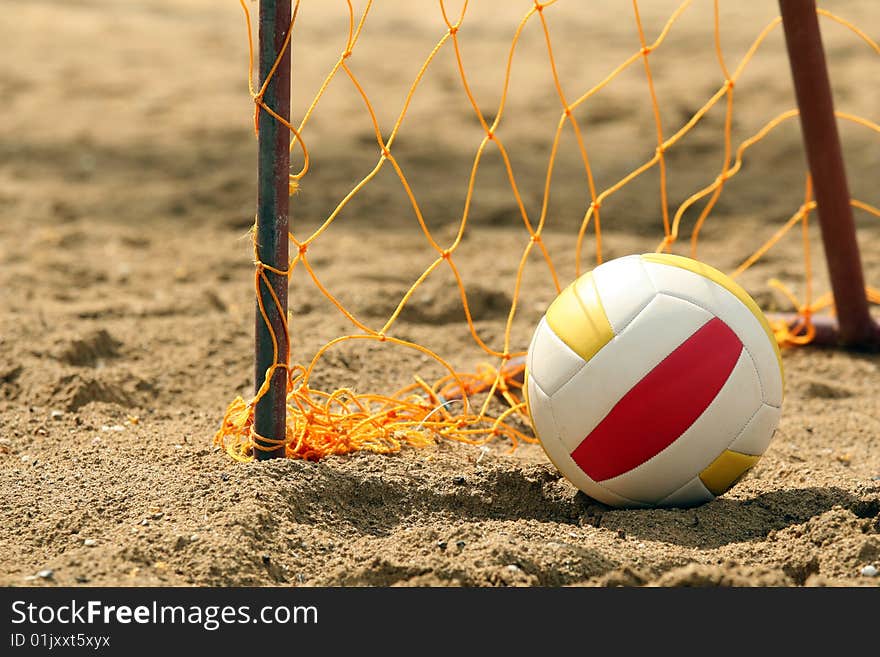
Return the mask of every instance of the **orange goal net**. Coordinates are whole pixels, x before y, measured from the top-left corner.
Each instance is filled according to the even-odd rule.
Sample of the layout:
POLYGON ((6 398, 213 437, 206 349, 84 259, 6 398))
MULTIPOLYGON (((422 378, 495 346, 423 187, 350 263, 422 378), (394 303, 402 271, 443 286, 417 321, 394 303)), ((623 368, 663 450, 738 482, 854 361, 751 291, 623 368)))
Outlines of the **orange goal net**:
MULTIPOLYGON (((376 16, 389 10, 385 3, 338 1, 333 18, 324 23, 322 40, 335 43, 335 54, 319 77, 309 52, 293 51, 294 118, 288 122, 263 101, 265 87, 255 83, 253 29, 248 3, 241 0, 250 48, 250 91, 255 103, 255 130, 270 117, 284 123, 291 133, 291 257, 286 271, 257 261, 254 280, 258 295, 268 270, 289 277, 295 299, 317 295, 331 304, 350 329, 295 362, 274 335, 275 359, 253 399, 236 398, 229 406, 214 441, 236 459, 249 461, 262 446, 254 440, 254 408, 279 368, 287 372, 287 430, 283 440, 260 440, 293 458, 314 459, 362 450, 385 454, 446 439, 472 444, 533 442, 521 389, 525 345, 514 329, 524 304, 536 304, 529 294, 531 281, 541 278, 557 292, 574 276, 612 256, 603 237, 624 221, 627 209, 613 202, 635 185, 655 210, 653 249, 696 257, 729 184, 744 171, 755 146, 798 118, 797 107, 781 107, 742 137, 736 130, 739 85, 780 30, 779 16, 755 25, 749 40, 735 43, 736 57, 729 55, 720 2, 683 2, 662 17, 633 0, 617 21, 630 53, 618 60, 585 52, 590 48, 553 14, 566 0, 524 3, 516 20, 505 23, 509 8, 494 11, 463 0, 419 4, 419 14, 432 14, 415 28, 376 16), (409 214, 395 219, 420 232, 426 266, 379 320, 353 309, 347 293, 322 276, 326 261, 311 254, 339 222, 356 220, 358 201, 382 178, 385 191, 390 176, 409 214), (329 104, 343 114, 326 120, 367 126, 355 141, 365 171, 319 191, 333 201, 321 217, 303 217, 301 231, 298 198, 310 194, 310 173, 322 157, 309 131, 331 93, 347 100, 329 104), (431 377, 414 370, 409 384, 395 391, 326 388, 314 381, 329 353, 354 340, 381 345, 370 357, 393 359, 395 350, 418 351, 431 377), (438 276, 450 284, 439 287, 460 309, 460 326, 484 358, 467 365, 398 328, 417 292, 438 276), (487 331, 473 313, 473 289, 457 258, 467 239, 485 240, 485 268, 502 256, 515 261, 505 295, 503 331, 487 331), (591 128, 610 112, 637 117, 627 106, 599 100, 623 76, 640 81, 638 124, 628 128, 632 142, 639 142, 624 169, 606 172, 594 155, 591 128), (468 170, 454 199, 444 193, 444 204, 422 202, 426 182, 413 183, 410 162, 428 156, 437 131, 453 130, 461 151, 470 150, 468 170), (687 69, 687 58, 714 59, 714 80, 697 101, 664 104, 658 91, 658 71, 677 58, 687 69), (519 225, 516 250, 499 253, 484 232, 471 239, 473 209, 485 193, 505 200, 507 227, 519 225), (511 103, 519 84, 539 78, 550 92, 534 102, 556 116, 540 134, 507 129, 511 103), (689 172, 689 193, 670 193, 671 164, 683 142, 701 129, 700 143, 715 149, 716 165, 689 172), (431 76, 442 77, 445 103, 456 103, 441 125, 424 123, 418 105, 422 88, 431 76), (552 194, 561 177, 584 190, 575 221, 557 223, 552 194), (559 61, 581 50, 602 73, 583 87, 571 84, 559 61), (691 20, 692 4, 702 4, 700 49, 669 45, 679 22, 691 20), (418 62, 379 57, 383 37, 417 41, 418 62), (480 34, 490 30, 507 33, 505 48, 491 51, 480 34), (525 151, 541 176, 520 173, 515 153, 525 151), (365 83, 363 69, 380 68, 380 83, 365 83), (500 174, 490 181, 481 169, 489 159, 500 174), (405 138, 411 146, 403 158, 397 148, 405 138), (300 78, 316 80, 315 88, 305 89, 300 78), (358 58, 368 40, 370 56, 358 58), (528 58, 520 55, 528 39, 528 58), (312 75, 297 76, 306 67, 312 75)), ((814 314, 832 307, 830 294, 814 289, 812 216, 816 206, 806 168, 798 162, 802 202, 785 216, 766 217, 777 225, 769 235, 757 235, 729 273, 738 278, 782 240, 797 241, 802 258, 798 288, 770 279, 797 319, 776 321, 772 325, 781 346, 810 342, 814 314)), ((844 16, 820 8, 820 19, 848 32, 852 46, 880 55, 878 43, 844 16)), ((878 122, 842 107, 836 117, 873 140, 880 134, 878 122)), ((296 48, 311 5, 297 0, 285 48, 296 48)), ((380 270, 387 241, 376 247, 370 241, 378 228, 363 228, 363 247, 380 270)), ((880 217, 876 202, 853 198, 850 203, 859 216, 880 217)), ((604 2, 581 11, 611 11, 604 2)), ((879 291, 867 289, 869 300, 880 303, 879 291)), ((527 104, 518 103, 515 112, 529 112, 527 104)), ((677 83, 687 86, 686 72, 677 83)))

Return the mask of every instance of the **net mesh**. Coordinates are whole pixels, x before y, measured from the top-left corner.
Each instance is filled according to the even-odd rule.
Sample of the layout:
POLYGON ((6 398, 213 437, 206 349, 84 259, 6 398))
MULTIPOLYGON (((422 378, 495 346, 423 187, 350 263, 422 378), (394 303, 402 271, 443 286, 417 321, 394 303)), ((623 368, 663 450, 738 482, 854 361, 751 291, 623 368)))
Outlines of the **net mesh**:
MULTIPOLYGON (((521 442, 533 442, 522 394, 523 353, 512 343, 511 330, 521 299, 524 271, 532 255, 537 252, 558 293, 562 285, 544 236, 555 163, 564 132, 569 129, 579 155, 588 196, 573 250, 578 275, 585 269, 588 238, 592 238, 591 264, 603 262, 602 204, 636 179, 654 168, 659 172, 659 202, 663 224, 657 252, 671 252, 681 241, 685 212, 702 203, 682 250, 696 258, 700 235, 727 183, 741 171, 747 151, 783 124, 798 119, 796 108, 779 113, 748 138, 735 146, 732 135, 737 83, 769 35, 781 25, 778 16, 762 27, 735 66, 726 61, 722 47, 718 2, 714 3, 712 34, 721 83, 673 134, 665 134, 652 69, 652 57, 663 48, 671 29, 691 3, 685 0, 670 14, 654 40, 647 39, 637 0, 631 3, 639 46, 595 85, 575 95, 565 91, 557 69, 554 41, 547 17, 556 1, 534 2, 517 25, 507 52, 498 105, 493 114, 481 109, 470 84, 460 44, 460 32, 467 28, 468 5, 465 1, 454 15, 442 0, 436 6, 446 28, 419 69, 390 128, 383 129, 371 97, 350 64, 374 6, 370 1, 359 12, 347 1, 348 30, 344 45, 298 122, 288 122, 263 101, 264 92, 282 57, 260 88, 253 83, 254 48, 249 7, 242 1, 249 43, 249 90, 255 103, 254 126, 257 132, 261 121, 278 120, 291 131, 291 150, 303 161, 300 170, 290 174, 290 190, 293 195, 311 168, 306 129, 332 80, 343 77, 357 94, 373 128, 379 158, 371 172, 342 192, 340 201, 319 227, 308 235, 290 234, 293 254, 286 270, 274 269, 256 258, 254 282, 258 301, 261 284, 270 291, 266 271, 291 277, 298 268, 351 325, 351 332, 333 339, 318 350, 309 362, 292 364, 273 333, 275 357, 258 391, 250 401, 238 396, 227 409, 214 441, 237 460, 251 460, 257 449, 274 450, 282 443, 287 457, 317 460, 328 455, 364 451, 393 453, 405 446, 423 447, 444 439, 478 445, 502 437, 514 448, 521 442), (347 207, 386 166, 392 168, 434 259, 404 294, 384 324, 371 325, 348 308, 322 280, 308 253, 347 207), (446 244, 431 231, 401 162, 395 157, 394 144, 431 62, 445 49, 453 49, 460 88, 482 130, 463 197, 463 211, 452 241, 446 244), (509 194, 513 197, 524 231, 505 329, 499 341, 484 340, 474 321, 465 282, 455 258, 466 232, 481 159, 490 147, 502 158, 509 194), (498 133, 510 92, 515 50, 527 24, 539 23, 546 49, 547 75, 552 80, 560 112, 550 146, 539 214, 529 214, 504 137, 498 133), (653 155, 604 190, 598 187, 581 123, 576 117, 607 85, 630 67, 642 66, 657 139, 653 155), (346 388, 328 392, 311 386, 313 374, 326 353, 346 341, 373 341, 398 348, 419 351, 444 369, 446 375, 429 382, 414 372, 412 384, 390 394, 365 393, 346 388), (395 334, 395 325, 418 287, 443 267, 453 276, 469 332, 486 359, 471 372, 460 372, 439 353, 395 334), (712 182, 693 192, 671 212, 667 180, 667 155, 719 103, 723 108, 723 162, 712 182), (287 370, 287 430, 283 440, 254 439, 254 405, 266 392, 277 369, 287 370)), ((823 310, 834 311, 831 294, 814 294, 809 225, 815 206, 809 176, 805 176, 804 201, 781 227, 730 273, 735 279, 799 226, 803 257, 803 292, 800 298, 779 280, 768 281, 790 301, 796 319, 771 322, 777 341, 784 346, 810 343, 814 334, 812 316, 823 310)), ((880 46, 852 22, 820 8, 820 19, 837 22, 880 56, 880 46)), ((880 135, 880 125, 866 118, 838 110, 837 118, 880 135)), ((853 198, 850 203, 858 212, 880 217, 880 208, 853 198)), ((295 39, 300 2, 296 2, 285 48, 295 39)), ((872 303, 880 303, 880 292, 869 287, 865 292, 872 303)), ((270 327, 264 306, 259 305, 265 323, 270 327)))

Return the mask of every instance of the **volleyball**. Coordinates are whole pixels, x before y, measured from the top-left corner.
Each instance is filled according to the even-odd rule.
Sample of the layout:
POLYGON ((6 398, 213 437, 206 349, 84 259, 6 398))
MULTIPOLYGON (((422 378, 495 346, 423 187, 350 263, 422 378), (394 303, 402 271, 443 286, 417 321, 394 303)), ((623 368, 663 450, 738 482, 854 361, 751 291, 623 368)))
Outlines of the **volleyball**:
POLYGON ((592 498, 614 507, 692 506, 707 502, 727 491, 760 459, 776 431, 783 399, 784 377, 780 352, 768 322, 753 299, 732 279, 710 266, 688 258, 666 254, 642 254, 613 259, 582 275, 555 298, 536 328, 527 355, 524 385, 528 410, 535 432, 549 458, 567 479, 592 498))

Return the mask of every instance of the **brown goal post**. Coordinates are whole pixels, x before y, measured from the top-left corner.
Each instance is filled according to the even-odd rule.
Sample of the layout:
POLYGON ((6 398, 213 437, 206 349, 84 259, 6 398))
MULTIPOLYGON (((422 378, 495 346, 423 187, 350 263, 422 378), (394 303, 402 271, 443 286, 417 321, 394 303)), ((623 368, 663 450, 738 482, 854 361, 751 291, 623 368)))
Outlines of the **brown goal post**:
MULTIPOLYGON (((282 272, 288 269, 289 192, 290 130, 264 109, 259 107, 258 154, 258 188, 255 246, 257 261, 282 272)), ((291 21, 291 0, 259 0, 259 86, 263 85, 283 48, 284 53, 263 95, 263 102, 285 120, 290 121, 290 47, 284 48, 291 21)), ((268 327, 257 304, 255 334, 255 389, 259 391, 268 369, 274 365, 276 356, 273 333, 277 340, 278 360, 286 358, 289 337, 286 328, 288 280, 286 276, 263 268, 264 277, 258 284, 258 293, 269 322, 268 327), (278 303, 273 298, 273 291, 278 303)), ((269 389, 257 402, 254 410, 255 456, 260 460, 284 456, 283 440, 286 432, 286 401, 288 372, 283 366, 274 371, 269 389)))
POLYGON ((785 37, 799 111, 804 144, 816 201, 821 233, 836 310, 837 322, 816 321, 815 343, 836 345, 856 349, 876 350, 880 345, 880 329, 870 315, 865 290, 865 284, 843 158, 834 110, 832 94, 818 20, 815 0, 779 0, 785 37))

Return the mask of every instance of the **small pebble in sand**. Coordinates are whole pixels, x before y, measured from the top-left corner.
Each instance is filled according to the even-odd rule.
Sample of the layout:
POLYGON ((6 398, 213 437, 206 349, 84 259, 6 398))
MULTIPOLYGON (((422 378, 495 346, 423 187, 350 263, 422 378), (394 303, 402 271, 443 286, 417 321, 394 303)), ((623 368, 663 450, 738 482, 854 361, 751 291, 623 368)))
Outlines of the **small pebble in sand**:
POLYGON ((467 482, 466 481, 465 477, 458 475, 460 476, 457 476, 453 477, 453 483, 457 485, 463 485, 467 482))
POLYGON ((505 567, 510 572, 519 572, 520 570, 519 566, 518 566, 514 564, 511 564, 505 567))
POLYGON ((64 414, 64 412, 60 410, 51 410, 50 415, 51 419, 55 420, 59 420, 63 418, 64 414))
POLYGON ((861 569, 861 575, 868 577, 873 577, 877 576, 880 571, 873 565, 867 565, 861 569))
POLYGON ((190 541, 193 542, 194 542, 198 541, 200 537, 199 536, 198 534, 192 534, 190 537, 190 541))
POLYGON ((83 541, 83 545, 87 547, 92 547, 96 545, 97 544, 97 540, 92 538, 88 538, 83 541))
POLYGON ((445 551, 448 545, 446 541, 442 540, 438 541, 437 546, 441 551, 445 551))
POLYGON ((49 579, 53 577, 53 570, 49 569, 40 570, 37 574, 38 577, 44 579, 49 579))
POLYGON ((459 550, 463 550, 466 544, 465 541, 461 540, 460 540, 456 542, 456 546, 459 550))

